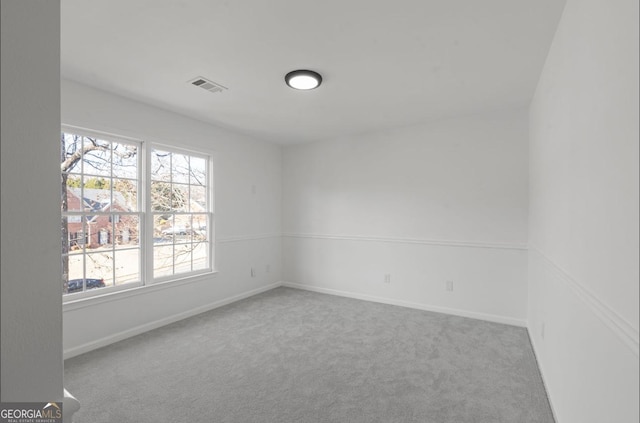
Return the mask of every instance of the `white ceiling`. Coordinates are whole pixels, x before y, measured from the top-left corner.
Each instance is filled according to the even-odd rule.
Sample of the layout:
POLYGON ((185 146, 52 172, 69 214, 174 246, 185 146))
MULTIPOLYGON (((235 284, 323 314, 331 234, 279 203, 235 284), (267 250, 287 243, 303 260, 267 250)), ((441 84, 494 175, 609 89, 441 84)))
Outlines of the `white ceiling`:
POLYGON ((423 122, 436 118, 525 105, 530 102, 565 0, 296 0, 62 0, 62 73, 63 77, 270 141, 285 144, 305 142, 423 122), (282 78, 289 71, 301 68, 314 69, 325 78, 321 87, 304 93, 287 88, 282 78), (187 83, 199 75, 229 88, 216 95, 187 83))

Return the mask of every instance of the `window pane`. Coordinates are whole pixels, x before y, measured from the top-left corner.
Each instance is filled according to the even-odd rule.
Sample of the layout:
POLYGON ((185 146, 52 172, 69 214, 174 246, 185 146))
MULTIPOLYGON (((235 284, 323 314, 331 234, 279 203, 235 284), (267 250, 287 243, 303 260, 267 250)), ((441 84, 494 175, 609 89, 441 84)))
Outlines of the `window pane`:
POLYGON ((97 213, 109 211, 111 203, 111 191, 110 186, 111 184, 109 179, 83 176, 83 189, 76 192, 80 199, 82 211, 89 212, 93 218, 97 213))
POLYGON ((67 178, 62 189, 61 207, 63 212, 68 211, 81 211, 81 188, 82 180, 79 176, 71 174, 63 174, 62 179, 67 178))
POLYGON ((79 216, 70 216, 77 219, 71 219, 66 216, 62 216, 61 221, 61 241, 62 253, 63 255, 68 254, 71 250, 73 245, 72 243, 72 239, 74 235, 72 230, 69 229, 71 223, 71 228, 73 228, 75 224, 80 224, 81 220, 79 216), (73 221, 77 220, 77 222, 73 221))
POLYGON ((174 220, 173 215, 159 215, 157 213, 154 217, 154 238, 156 237, 162 239, 164 242, 171 241, 171 229, 173 228, 173 224, 174 220))
POLYGON ((194 243, 193 254, 193 270, 201 270, 209 268, 209 250, 210 244, 207 242, 200 242, 198 243, 194 243))
POLYGON ((83 210, 82 198, 81 189, 79 188, 66 188, 66 208, 64 200, 64 194, 62 200, 63 200, 62 205, 62 212, 72 211, 73 212, 78 212, 83 210))
POLYGON ((189 183, 190 178, 189 161, 189 157, 185 155, 181 154, 173 153, 172 158, 172 182, 177 183, 189 183))
POLYGON ((190 183, 194 185, 207 185, 206 168, 206 160, 202 158, 192 157, 190 159, 190 183))
POLYGON ((192 271, 192 251, 193 249, 192 244, 183 244, 181 245, 176 245, 174 249, 174 258, 175 266, 174 273, 184 273, 192 271))
POLYGON ((62 141, 61 172, 78 173, 82 171, 81 163, 82 155, 82 138, 83 137, 71 134, 62 134, 61 143, 62 141))
POLYGON ((189 186, 181 184, 173 184, 172 188, 172 192, 171 201, 173 211, 183 212, 187 212, 189 209, 189 186))
POLYGON ((102 176, 111 177, 111 143, 107 141, 102 140, 92 137, 83 137, 83 148, 84 152, 83 159, 83 173, 86 175, 102 176))
POLYGON ((162 245, 160 246, 154 246, 154 276, 155 278, 174 274, 173 273, 173 245, 162 245))
POLYGON ((113 261, 113 254, 111 248, 110 250, 87 254, 86 255, 86 274, 85 278, 88 280, 98 280, 103 279, 106 286, 114 286, 113 275, 114 268, 113 261))
POLYGON ((113 215, 112 220, 114 221, 115 237, 115 241, 117 245, 125 248, 138 247, 139 245, 139 235, 140 231, 139 226, 139 217, 136 215, 121 214, 123 215, 113 215))
POLYGON ((172 237, 173 239, 173 243, 177 245, 187 244, 191 244, 191 229, 183 226, 178 226, 174 228, 175 233, 172 237))
POLYGON ((113 179, 113 197, 110 209, 112 211, 117 211, 121 212, 130 211, 138 211, 138 194, 137 181, 128 179, 113 179))
POLYGON ((151 205, 152 211, 170 211, 171 209, 172 188, 170 183, 164 182, 152 182, 150 195, 151 197, 151 205))
POLYGON ((100 227, 95 226, 90 237, 95 238, 92 243, 88 245, 88 248, 97 249, 106 249, 111 250, 114 241, 113 232, 113 223, 109 216, 100 216, 101 223, 100 227))
POLYGON ((105 191, 104 197, 107 201, 109 199, 111 184, 111 178, 107 177, 95 176, 89 175, 85 175, 82 179, 82 185, 85 190, 88 189, 103 191, 105 191))
POLYGON ((69 243, 69 251, 82 252, 81 250, 83 250, 88 241, 87 230, 86 218, 77 215, 67 216, 67 227, 69 243))
POLYGON ((192 226, 193 230, 192 232, 193 242, 208 241, 208 215, 201 214, 197 214, 192 216, 192 226))
POLYGON ((62 256, 63 266, 63 283, 64 283, 65 276, 64 270, 66 266, 68 271, 66 280, 69 282, 67 293, 79 292, 83 291, 84 263, 84 256, 78 253, 67 256, 62 256))
POLYGON ((174 219, 174 223, 171 229, 171 233, 174 243, 191 243, 191 216, 187 215, 176 215, 174 219))
POLYGON ((175 242, 186 243, 191 243, 195 230, 193 226, 193 216, 191 215, 183 215, 179 217, 181 217, 185 227, 185 234, 184 238, 175 242))
POLYGON ((202 186, 190 186, 190 211, 198 213, 207 212, 207 203, 206 188, 202 186))
POLYGON ((138 175, 138 151, 136 146, 122 143, 113 143, 112 147, 113 161, 113 172, 112 176, 115 178, 124 178, 137 179, 138 175))
POLYGON ((114 255, 115 267, 116 285, 122 285, 128 283, 137 282, 141 280, 140 271, 140 249, 126 249, 124 250, 116 250, 114 255))
POLYGON ((113 229, 110 215, 100 212, 101 213, 89 214, 86 217, 85 236, 86 248, 88 249, 105 248, 110 248, 110 246, 113 242, 113 229))
POLYGON ((171 182, 171 153, 165 151, 157 150, 153 150, 151 154, 151 167, 150 171, 151 175, 151 179, 155 181, 160 181, 171 182))

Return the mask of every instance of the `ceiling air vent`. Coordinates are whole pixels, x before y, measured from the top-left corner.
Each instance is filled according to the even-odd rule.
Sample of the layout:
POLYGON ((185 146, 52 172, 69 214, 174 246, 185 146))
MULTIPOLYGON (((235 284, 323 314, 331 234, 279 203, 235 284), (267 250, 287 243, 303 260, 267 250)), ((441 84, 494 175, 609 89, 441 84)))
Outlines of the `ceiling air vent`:
POLYGON ((201 88, 213 93, 222 92, 223 90, 227 90, 227 88, 219 84, 201 77, 198 77, 188 82, 190 82, 193 85, 201 88))

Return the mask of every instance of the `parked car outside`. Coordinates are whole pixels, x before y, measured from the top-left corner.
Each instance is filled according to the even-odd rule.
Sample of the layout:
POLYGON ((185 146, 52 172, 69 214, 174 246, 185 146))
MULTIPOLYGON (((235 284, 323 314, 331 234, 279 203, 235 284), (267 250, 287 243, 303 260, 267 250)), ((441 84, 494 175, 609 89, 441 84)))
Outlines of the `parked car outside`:
MULTIPOLYGON (((84 280, 86 283, 86 290, 104 287, 106 286, 104 280, 104 279, 89 278, 84 280)), ((68 281, 68 293, 78 292, 83 290, 83 279, 73 279, 68 281)))
POLYGON ((162 233, 165 236, 182 235, 186 235, 190 233, 191 229, 189 229, 185 227, 178 226, 176 227, 171 227, 163 230, 162 233))

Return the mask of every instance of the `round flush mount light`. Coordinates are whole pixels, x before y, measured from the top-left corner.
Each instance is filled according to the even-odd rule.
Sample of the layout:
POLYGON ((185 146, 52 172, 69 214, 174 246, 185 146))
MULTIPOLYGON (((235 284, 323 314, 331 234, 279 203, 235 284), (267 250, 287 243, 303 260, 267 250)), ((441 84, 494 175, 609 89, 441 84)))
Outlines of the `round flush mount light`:
POLYGON ((310 90, 318 87, 322 83, 322 78, 320 74, 314 71, 308 70, 296 70, 291 72, 290 72, 285 75, 285 81, 289 87, 300 90, 310 90))

